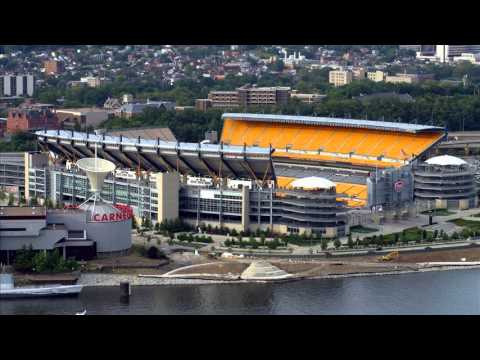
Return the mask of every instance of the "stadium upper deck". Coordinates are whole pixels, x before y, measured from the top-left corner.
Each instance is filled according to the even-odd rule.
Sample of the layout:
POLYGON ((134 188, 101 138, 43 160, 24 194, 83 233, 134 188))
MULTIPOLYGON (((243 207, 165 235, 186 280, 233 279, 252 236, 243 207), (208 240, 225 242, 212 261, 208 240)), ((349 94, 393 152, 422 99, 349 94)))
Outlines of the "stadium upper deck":
POLYGON ((446 135, 443 128, 431 126, 377 121, 316 117, 258 114, 227 113, 222 116, 224 123, 221 140, 226 144, 266 147, 272 146, 275 150, 274 156, 278 159, 285 158, 301 160, 311 160, 326 163, 346 163, 356 166, 373 167, 399 167, 413 160, 439 141, 446 135))
POLYGON ((192 143, 175 142, 118 136, 109 136, 62 130, 36 131, 39 145, 69 160, 73 161, 85 157, 93 157, 96 151, 99 158, 104 158, 113 162, 122 168, 138 169, 163 172, 175 170, 183 174, 221 177, 259 179, 263 181, 275 178, 274 170, 271 157, 272 150, 268 148, 192 143))

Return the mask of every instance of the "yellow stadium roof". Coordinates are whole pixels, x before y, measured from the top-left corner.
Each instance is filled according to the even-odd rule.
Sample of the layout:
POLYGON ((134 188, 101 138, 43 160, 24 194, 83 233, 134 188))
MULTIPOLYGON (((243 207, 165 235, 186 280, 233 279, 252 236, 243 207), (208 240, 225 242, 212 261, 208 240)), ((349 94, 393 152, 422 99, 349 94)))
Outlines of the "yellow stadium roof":
POLYGON ((347 122, 341 124, 342 118, 328 124, 319 121, 315 123, 304 120, 296 122, 289 118, 288 121, 279 121, 286 118, 282 114, 281 118, 268 116, 268 122, 261 113, 255 121, 241 117, 229 117, 230 114, 224 114, 224 125, 221 138, 224 143, 232 145, 241 145, 265 147, 271 147, 275 150, 273 157, 300 159, 328 162, 349 163, 353 165, 375 167, 398 167, 418 156, 443 138, 445 133, 441 128, 424 126, 376 127, 347 122))

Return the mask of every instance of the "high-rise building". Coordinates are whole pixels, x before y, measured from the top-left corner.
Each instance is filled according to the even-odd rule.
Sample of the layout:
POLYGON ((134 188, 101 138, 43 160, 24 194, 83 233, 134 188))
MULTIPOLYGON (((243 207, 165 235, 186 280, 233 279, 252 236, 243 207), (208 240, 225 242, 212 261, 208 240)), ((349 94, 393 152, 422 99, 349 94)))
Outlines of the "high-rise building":
POLYGON ((27 74, 25 75, 6 75, 0 76, 0 96, 33 96, 35 89, 35 79, 33 75, 27 74))
POLYGON ((472 54, 480 53, 480 45, 436 45, 436 55, 440 62, 448 62, 452 60, 456 56, 461 56, 462 53, 474 53, 472 54))
POLYGON ((422 45, 421 50, 417 54, 417 58, 422 59, 426 59, 443 63, 453 61, 455 56, 456 57, 460 56, 465 53, 475 54, 480 53, 480 45, 422 45))

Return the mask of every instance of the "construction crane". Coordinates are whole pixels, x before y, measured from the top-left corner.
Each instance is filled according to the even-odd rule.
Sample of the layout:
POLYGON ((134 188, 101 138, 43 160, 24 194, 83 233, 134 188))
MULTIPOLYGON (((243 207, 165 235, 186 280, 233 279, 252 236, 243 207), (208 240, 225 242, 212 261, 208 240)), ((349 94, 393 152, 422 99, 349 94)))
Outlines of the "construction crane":
POLYGON ((384 262, 389 261, 391 261, 398 258, 400 254, 399 253, 398 251, 393 251, 386 255, 382 256, 378 258, 378 261, 384 262))

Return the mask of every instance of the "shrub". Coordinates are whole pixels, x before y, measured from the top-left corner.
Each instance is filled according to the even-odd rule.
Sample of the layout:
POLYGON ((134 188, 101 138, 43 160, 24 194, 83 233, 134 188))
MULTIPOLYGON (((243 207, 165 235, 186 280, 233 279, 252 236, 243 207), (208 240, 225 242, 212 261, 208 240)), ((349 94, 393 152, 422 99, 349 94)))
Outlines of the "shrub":
POLYGON ((159 249, 157 247, 153 246, 148 249, 146 254, 148 258, 154 259, 158 259, 159 257, 159 249))
POLYGON ((137 244, 133 245, 132 246, 131 248, 133 253, 136 253, 141 256, 146 256, 146 248, 142 245, 135 245, 137 244))
POLYGON ((78 269, 79 265, 75 260, 64 260, 59 251, 56 249, 48 253, 43 252, 39 252, 34 256, 33 261, 33 268, 35 272, 43 273, 44 272, 57 272, 72 271, 78 269))

